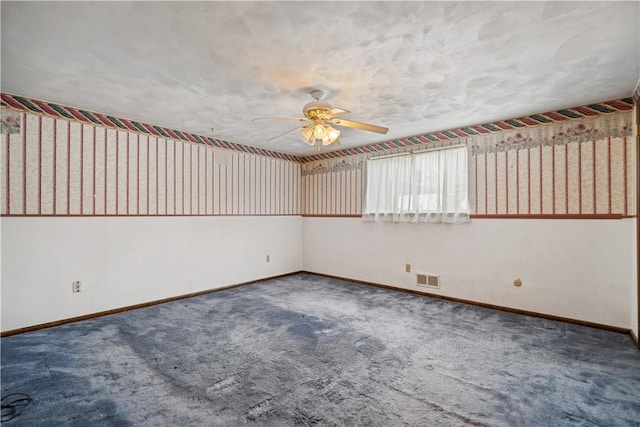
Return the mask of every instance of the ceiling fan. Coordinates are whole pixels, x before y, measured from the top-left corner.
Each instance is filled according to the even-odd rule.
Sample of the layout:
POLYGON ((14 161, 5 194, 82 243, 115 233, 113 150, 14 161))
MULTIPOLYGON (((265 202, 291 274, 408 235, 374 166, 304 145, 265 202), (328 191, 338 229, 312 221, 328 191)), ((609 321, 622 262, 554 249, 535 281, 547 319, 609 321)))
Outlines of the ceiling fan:
POLYGON ((269 142, 300 129, 299 135, 305 143, 316 147, 318 152, 320 151, 320 146, 330 146, 333 148, 341 148, 342 146, 339 139, 340 131, 332 127, 332 125, 347 127, 379 133, 386 134, 389 128, 365 123, 338 118, 336 117, 351 113, 347 110, 333 107, 329 104, 323 101, 326 95, 324 91, 315 89, 310 92, 314 101, 306 104, 303 108, 304 117, 294 118, 289 117, 277 118, 258 118, 252 120, 282 120, 303 122, 304 124, 268 140, 269 142))

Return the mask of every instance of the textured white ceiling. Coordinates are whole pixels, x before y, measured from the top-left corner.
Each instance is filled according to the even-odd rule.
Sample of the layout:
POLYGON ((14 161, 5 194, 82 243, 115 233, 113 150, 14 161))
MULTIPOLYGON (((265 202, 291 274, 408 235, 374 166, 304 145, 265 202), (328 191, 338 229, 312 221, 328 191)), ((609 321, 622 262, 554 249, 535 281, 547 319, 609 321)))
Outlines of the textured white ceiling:
POLYGON ((2 91, 13 93, 299 155, 313 154, 315 150, 300 141, 295 133, 265 144, 266 140, 296 126, 290 122, 251 122, 255 117, 300 116, 303 105, 311 100, 309 88, 327 89, 329 103, 353 112, 345 118, 389 127, 388 135, 343 128, 342 145, 350 147, 616 98, 630 95, 640 76, 640 14, 638 2, 12 2, 1 1, 2 91))

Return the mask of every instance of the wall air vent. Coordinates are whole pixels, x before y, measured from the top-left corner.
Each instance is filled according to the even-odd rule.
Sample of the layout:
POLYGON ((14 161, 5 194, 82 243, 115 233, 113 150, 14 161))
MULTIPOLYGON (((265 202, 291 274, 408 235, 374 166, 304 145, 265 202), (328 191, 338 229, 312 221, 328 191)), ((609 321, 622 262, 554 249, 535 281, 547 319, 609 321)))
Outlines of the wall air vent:
POLYGON ((441 276, 437 275, 418 273, 416 276, 416 284, 419 286, 424 286, 434 288, 440 288, 440 277, 441 276))

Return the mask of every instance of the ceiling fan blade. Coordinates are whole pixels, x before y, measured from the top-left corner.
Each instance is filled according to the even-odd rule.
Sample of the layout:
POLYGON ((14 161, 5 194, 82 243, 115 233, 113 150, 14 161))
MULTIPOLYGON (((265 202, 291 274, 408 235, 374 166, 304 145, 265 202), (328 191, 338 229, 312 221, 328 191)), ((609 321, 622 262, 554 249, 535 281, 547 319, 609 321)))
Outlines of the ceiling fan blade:
POLYGON ((382 134, 386 134, 388 132, 388 128, 378 126, 365 123, 347 120, 334 118, 333 119, 326 120, 334 124, 341 126, 349 127, 378 133, 382 134))
POLYGON ((325 113, 326 117, 333 117, 337 116, 351 113, 350 111, 339 108, 331 108, 325 113))
POLYGON ((268 118, 258 118, 252 119, 252 121, 265 120, 270 120, 289 121, 296 121, 305 122, 310 120, 307 118, 298 118, 288 117, 276 118, 272 118, 266 117, 268 118))
POLYGON ((304 126, 298 126, 286 132, 269 139, 269 140, 266 141, 267 143, 284 136, 298 130, 299 129, 303 127, 304 126))

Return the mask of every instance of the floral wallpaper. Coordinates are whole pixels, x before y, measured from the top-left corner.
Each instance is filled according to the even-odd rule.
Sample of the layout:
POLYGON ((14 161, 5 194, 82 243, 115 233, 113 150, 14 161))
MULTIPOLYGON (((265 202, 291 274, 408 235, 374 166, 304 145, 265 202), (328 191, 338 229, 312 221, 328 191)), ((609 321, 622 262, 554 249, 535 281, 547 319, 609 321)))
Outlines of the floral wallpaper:
POLYGON ((0 134, 19 134, 21 129, 21 114, 17 111, 6 108, 1 108, 0 125, 0 134))
POLYGON ((464 138, 450 139, 446 141, 428 142, 366 154, 302 163, 302 211, 305 216, 361 216, 362 202, 366 189, 366 159, 371 156, 379 156, 464 143, 469 148, 469 198, 474 218, 499 216, 527 218, 533 216, 604 218, 634 216, 636 211, 636 201, 633 191, 635 179, 633 164, 635 146, 632 131, 632 111, 620 111, 591 117, 581 117, 571 120, 464 138))

